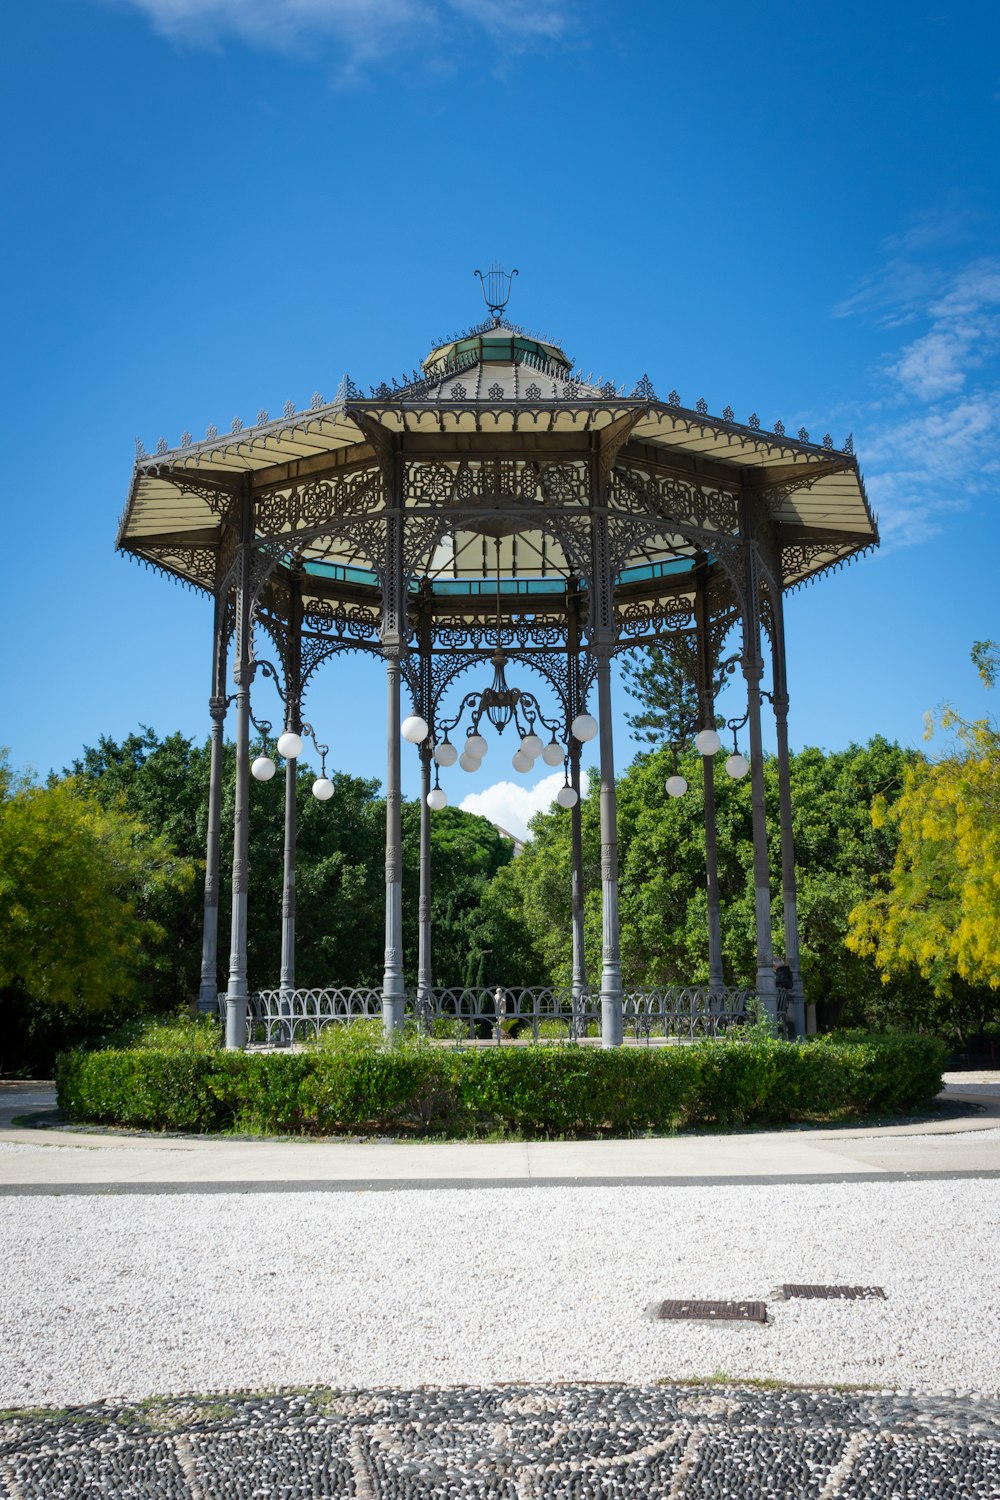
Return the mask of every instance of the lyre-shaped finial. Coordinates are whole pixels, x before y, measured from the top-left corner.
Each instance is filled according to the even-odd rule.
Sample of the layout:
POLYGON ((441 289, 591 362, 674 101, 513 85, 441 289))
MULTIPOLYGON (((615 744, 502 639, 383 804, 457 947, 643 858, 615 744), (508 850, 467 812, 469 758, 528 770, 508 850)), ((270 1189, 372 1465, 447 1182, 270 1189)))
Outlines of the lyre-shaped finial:
POLYGON ((499 264, 493 264, 484 275, 478 268, 474 273, 480 280, 485 302, 494 320, 494 325, 499 325, 510 295, 512 280, 519 273, 516 268, 508 274, 499 264))

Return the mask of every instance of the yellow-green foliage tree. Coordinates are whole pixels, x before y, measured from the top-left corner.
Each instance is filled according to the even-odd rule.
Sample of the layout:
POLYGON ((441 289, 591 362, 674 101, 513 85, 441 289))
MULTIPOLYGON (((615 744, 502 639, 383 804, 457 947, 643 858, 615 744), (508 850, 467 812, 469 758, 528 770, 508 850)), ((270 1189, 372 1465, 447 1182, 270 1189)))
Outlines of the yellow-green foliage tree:
MULTIPOLYGON (((906 770, 903 793, 892 805, 876 797, 871 814, 876 825, 892 823, 898 831, 897 855, 885 885, 851 913, 847 945, 855 952, 873 959, 885 982, 907 971, 918 971, 942 999, 951 998, 959 988, 1000 989, 1000 730, 991 720, 966 721, 949 708, 942 715, 941 726, 955 734, 953 751, 936 761, 921 760, 906 770)), ((1000 648, 988 641, 976 643, 971 656, 987 686, 994 686, 1000 664, 1000 648)))
POLYGON ((150 833, 136 818, 120 809, 102 807, 73 777, 42 787, 16 783, 5 763, 0 763, 0 991, 18 993, 24 1002, 77 1011, 99 1011, 132 994, 145 949, 163 936, 143 914, 153 895, 166 886, 191 884, 192 862, 177 857, 165 837, 150 833))

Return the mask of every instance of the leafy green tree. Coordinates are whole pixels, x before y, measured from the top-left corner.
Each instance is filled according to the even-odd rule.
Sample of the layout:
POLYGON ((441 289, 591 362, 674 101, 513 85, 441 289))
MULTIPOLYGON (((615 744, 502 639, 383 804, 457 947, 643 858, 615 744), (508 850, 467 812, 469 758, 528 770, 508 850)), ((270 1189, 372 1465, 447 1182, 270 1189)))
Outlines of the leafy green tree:
POLYGON ((6 1066, 16 1069, 37 1058, 46 1066, 54 1045, 141 1004, 143 966, 167 934, 148 913, 172 894, 191 890, 194 874, 192 863, 175 852, 166 837, 152 833, 137 817, 118 806, 103 807, 78 777, 52 781, 46 788, 16 782, 6 766, 0 776, 0 1001, 6 1066))
MULTIPOLYGON (((483 895, 494 875, 511 861, 514 849, 487 818, 448 807, 431 815, 432 862, 432 967, 435 986, 444 987, 492 983, 494 950, 499 951, 493 932, 493 922, 481 909, 483 895)), ((415 983, 418 948, 419 846, 420 803, 405 802, 402 809, 404 868, 404 947, 408 982, 415 983)))
MULTIPOLYGON (((956 1032, 971 1024, 979 1030, 997 1011, 997 992, 1000 988, 1000 727, 987 719, 970 722, 946 708, 940 724, 954 735, 952 749, 936 761, 919 760, 908 768, 901 796, 892 805, 879 796, 872 805, 872 821, 877 828, 892 828, 896 841, 895 858, 871 895, 851 912, 848 944, 851 950, 872 960, 886 985, 899 976, 916 973, 927 981, 956 1032)), ((971 655, 988 687, 996 680, 998 653, 994 642, 977 642, 971 655)))
MULTIPOLYGON (((384 854, 385 804, 376 782, 332 771, 333 798, 322 804, 310 795, 314 773, 303 763, 297 780, 297 909, 296 980, 301 987, 378 985, 384 964, 384 854)), ((194 862, 200 877, 189 890, 150 893, 146 914, 171 935, 169 942, 146 956, 143 978, 151 1005, 168 1010, 197 993, 201 950, 202 893, 209 776, 209 750, 176 733, 162 739, 144 726, 118 743, 106 737, 85 750, 73 768, 105 807, 124 807, 164 834, 179 853, 194 862)), ((502 918, 493 910, 488 920, 479 908, 492 876, 511 859, 512 849, 487 820, 448 807, 432 818, 434 957, 435 983, 464 984, 491 965, 503 946, 491 930, 502 918)), ((280 773, 267 783, 251 783, 248 969, 253 986, 277 985, 279 976, 284 824, 284 777, 280 773)), ((417 952, 417 898, 419 879, 419 804, 403 803, 405 948, 408 980, 415 980, 417 952)), ((230 903, 235 751, 227 744, 223 771, 222 862, 220 901, 220 976, 226 952, 230 903)))
MULTIPOLYGON (((874 828, 868 811, 873 797, 881 792, 890 802, 900 791, 913 754, 880 738, 835 754, 810 749, 791 757, 803 969, 807 995, 824 1005, 831 1025, 841 1014, 861 1020, 860 997, 876 993, 881 1006, 911 1007, 927 999, 927 989, 902 979, 881 992, 872 965, 843 946, 850 911, 870 888, 871 878, 891 865, 895 847, 893 830, 874 828)), ((664 749, 640 754, 618 783, 622 973, 627 985, 642 986, 703 981, 708 978, 703 785, 704 762, 691 752, 680 759, 690 789, 683 798, 669 799, 663 786, 672 769, 672 753, 664 749)), ((533 837, 522 856, 495 878, 483 905, 504 904, 524 929, 532 962, 556 982, 567 983, 571 974, 570 815, 556 808, 533 819, 533 837)), ((751 983, 756 965, 749 782, 732 782, 719 759, 711 763, 715 780, 724 963, 730 983, 751 983)), ((595 780, 582 804, 587 968, 590 984, 599 982, 601 929, 599 804, 595 780)), ((768 758, 765 773, 771 870, 781 869, 776 762, 768 758)), ((772 919, 775 946, 783 947, 781 894, 775 879, 772 919)))
POLYGON ((189 887, 194 876, 189 862, 176 856, 165 837, 152 835, 138 819, 124 811, 104 808, 72 778, 42 787, 22 786, 0 802, 0 984, 20 986, 28 996, 62 1007, 98 1010, 133 990, 145 948, 163 937, 163 931, 142 914, 142 903, 160 889, 189 887))
MULTIPOLYGON (((383 940, 384 802, 377 797, 378 782, 333 772, 334 796, 323 805, 310 795, 314 774, 303 762, 297 779, 297 981, 301 986, 375 984, 381 976, 383 940)), ((150 1003, 169 1010, 197 993, 200 965, 204 863, 209 779, 209 748, 175 733, 162 739, 145 727, 119 744, 105 736, 72 767, 104 806, 123 806, 169 838, 176 851, 195 862, 200 877, 188 892, 167 894, 147 913, 170 933, 170 943, 148 959, 144 977, 150 1003)), ((279 979, 284 822, 284 778, 280 774, 267 783, 252 782, 250 801, 250 912, 248 954, 251 982, 265 988, 279 979)), ((224 760, 221 838, 220 957, 226 957, 230 906, 236 749, 227 743, 224 760)))

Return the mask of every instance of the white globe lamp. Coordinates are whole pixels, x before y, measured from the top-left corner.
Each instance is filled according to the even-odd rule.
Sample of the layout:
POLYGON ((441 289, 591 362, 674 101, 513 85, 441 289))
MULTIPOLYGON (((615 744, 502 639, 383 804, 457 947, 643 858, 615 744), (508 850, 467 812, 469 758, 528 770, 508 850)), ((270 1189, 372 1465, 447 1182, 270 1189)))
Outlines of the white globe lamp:
POLYGON ((717 732, 713 729, 703 729, 695 737, 695 746, 699 754, 705 757, 710 757, 715 755, 721 747, 721 741, 717 732))
POLYGON ((480 761, 475 756, 471 755, 467 752, 463 751, 458 762, 459 766, 467 773, 472 773, 480 769, 480 761))
POLYGON ((554 739, 542 749, 542 761, 549 766, 557 766, 562 764, 566 755, 565 747, 554 739))
POLYGON ((539 736, 533 732, 526 735, 522 740, 520 746, 521 752, 529 756, 533 762, 539 755, 543 753, 544 747, 543 743, 539 736))
POLYGON ((465 744, 465 752, 473 756, 477 761, 481 761, 489 749, 488 743, 482 735, 477 733, 467 737, 465 744))
POLYGON ((532 758, 519 749, 512 757, 512 765, 515 770, 522 774, 527 772, 532 769, 533 763, 532 758))
POLYGON ((274 761, 266 756, 258 756, 251 765, 251 773, 256 780, 263 782, 269 781, 274 776, 276 768, 274 761))
POLYGON ((666 782, 666 790, 669 796, 673 798, 677 798, 684 795, 688 789, 688 784, 685 777, 676 774, 669 777, 666 782))
POLYGON ((447 804, 448 799, 446 793, 440 788, 433 788, 427 795, 427 804, 429 808, 435 811, 443 809, 447 804))
POLYGON ((598 731, 598 724, 595 718, 587 713, 576 715, 571 726, 571 734, 581 742, 587 742, 593 739, 598 731))
POLYGON ((579 796, 573 786, 565 785, 558 790, 556 797, 556 801, 561 807, 569 809, 576 805, 579 796))
POLYGON ((453 766, 458 759, 459 753, 456 746, 446 739, 434 749, 434 760, 439 766, 448 767, 453 766))
POLYGON ((410 715, 401 723, 401 733, 404 739, 413 744, 419 744, 426 739, 429 732, 429 727, 425 719, 418 715, 410 715))
POLYGON ((725 764, 725 769, 728 776, 736 781, 744 778, 749 769, 749 762, 741 753, 737 752, 728 758, 725 764))
POLYGON ((334 788, 332 781, 325 777, 320 777, 315 780, 312 787, 312 794, 318 801, 323 802, 327 801, 333 796, 334 788))
POLYGON ((287 759, 296 759, 301 755, 303 747, 303 741, 297 733, 290 731, 286 731, 278 738, 277 746, 278 754, 287 759))

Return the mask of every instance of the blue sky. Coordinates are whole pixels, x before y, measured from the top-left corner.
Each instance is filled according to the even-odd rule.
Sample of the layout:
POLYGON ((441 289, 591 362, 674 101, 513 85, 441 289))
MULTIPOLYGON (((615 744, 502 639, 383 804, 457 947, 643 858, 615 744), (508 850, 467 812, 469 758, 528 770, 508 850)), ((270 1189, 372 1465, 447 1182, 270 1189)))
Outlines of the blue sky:
MULTIPOLYGON (((947 698, 971 715, 988 707, 967 656, 972 639, 998 635, 1000 299, 997 178, 1000 53, 994 8, 836 4, 691 7, 537 0, 36 0, 7 13, 2 71, 6 285, 2 410, 6 499, 4 733, 14 764, 57 769, 102 732, 120 736, 140 722, 200 735, 206 730, 209 605, 113 554, 115 523, 127 489, 136 434, 147 444, 334 391, 344 371, 365 385, 415 367, 436 336, 479 317, 473 268, 495 258, 520 268, 510 313, 557 338, 586 371, 631 383, 647 371, 658 390, 820 434, 853 435, 884 534, 883 551, 789 600, 793 743, 836 747, 877 732, 919 743, 925 711, 947 698)), ((360 660, 327 668, 308 707, 344 770, 380 774, 384 698, 379 667, 360 660)), ((623 731, 617 760, 624 767, 634 750, 623 731)), ((482 774, 509 762, 498 746, 482 774)))

